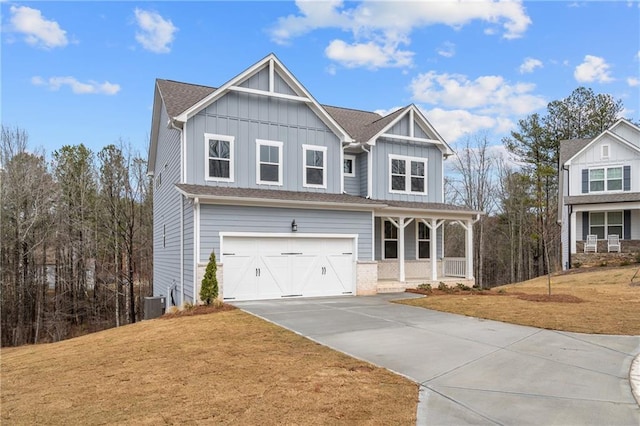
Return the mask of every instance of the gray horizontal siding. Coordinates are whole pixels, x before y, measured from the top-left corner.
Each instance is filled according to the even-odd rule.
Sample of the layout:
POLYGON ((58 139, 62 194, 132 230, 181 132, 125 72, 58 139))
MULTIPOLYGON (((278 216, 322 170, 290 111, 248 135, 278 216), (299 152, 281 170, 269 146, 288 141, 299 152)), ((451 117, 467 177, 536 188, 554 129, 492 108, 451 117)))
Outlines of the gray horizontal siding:
POLYGON ((287 233, 291 233, 291 222, 295 219, 299 233, 326 234, 358 234, 358 259, 367 260, 371 258, 372 239, 371 232, 371 212, 365 212, 295 209, 263 207, 227 206, 202 204, 200 208, 200 252, 201 262, 205 262, 212 250, 215 250, 216 256, 220 256, 220 245, 219 232, 226 232, 287 233))
POLYGON ((184 299, 186 300, 180 302, 189 302, 193 303, 193 289, 194 257, 194 228, 193 230, 194 219, 193 206, 191 200, 184 199, 183 205, 184 237, 184 250, 183 254, 184 270, 183 283, 184 299))
POLYGON ((229 93, 187 122, 187 160, 187 183, 248 188, 263 188, 299 191, 340 193, 340 141, 315 114, 307 105, 299 102, 242 93, 229 93), (235 178, 233 183, 205 181, 205 133, 227 135, 235 137, 235 178), (277 186, 256 184, 256 138, 283 142, 283 186, 277 186), (303 187, 303 144, 327 147, 327 189, 320 189, 303 187))
POLYGON ((442 202, 442 153, 435 145, 422 143, 415 143, 404 141, 398 141, 382 138, 377 141, 376 145, 372 151, 373 159, 373 191, 372 198, 384 200, 424 202, 442 202), (392 154, 414 157, 427 158, 427 195, 397 194, 389 192, 389 155, 392 154))
POLYGON ((167 122, 168 116, 164 107, 161 112, 156 159, 156 168, 153 173, 156 179, 161 175, 161 186, 154 189, 153 196, 154 207, 153 212, 153 227, 154 267, 153 290, 154 296, 164 295, 168 297, 172 286, 179 286, 180 280, 180 207, 181 197, 173 185, 180 180, 180 133, 176 130, 167 128, 162 124, 167 122), (163 245, 163 229, 165 234, 163 245))

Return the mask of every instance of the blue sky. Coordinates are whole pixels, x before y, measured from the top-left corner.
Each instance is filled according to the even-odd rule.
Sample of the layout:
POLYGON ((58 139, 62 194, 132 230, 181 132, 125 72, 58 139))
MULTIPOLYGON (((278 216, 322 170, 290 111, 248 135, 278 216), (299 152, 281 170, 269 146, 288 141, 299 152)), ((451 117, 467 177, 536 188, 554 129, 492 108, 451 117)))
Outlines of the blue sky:
POLYGON ((415 102, 454 149, 479 135, 486 135, 494 146, 526 115, 543 111, 549 101, 566 97, 580 85, 623 100, 626 118, 640 121, 640 2, 507 2, 490 0, 470 2, 335 1, 293 2, 54 2, 1 2, 1 110, 2 124, 28 130, 31 148, 41 147, 48 154, 64 145, 84 143, 96 152, 121 138, 146 156, 155 78, 162 78, 213 86, 222 84, 273 51, 320 103, 383 112, 415 102))

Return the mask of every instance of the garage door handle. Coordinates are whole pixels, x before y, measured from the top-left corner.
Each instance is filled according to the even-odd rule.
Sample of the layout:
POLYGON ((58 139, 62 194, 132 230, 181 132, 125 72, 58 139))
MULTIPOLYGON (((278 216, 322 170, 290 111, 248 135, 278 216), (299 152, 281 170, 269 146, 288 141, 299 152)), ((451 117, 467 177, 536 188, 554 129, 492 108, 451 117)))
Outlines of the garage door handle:
POLYGON ((321 269, 322 271, 322 275, 326 275, 326 267, 322 267, 321 269))
POLYGON ((261 273, 260 268, 256 268, 256 276, 259 277, 260 277, 261 273))

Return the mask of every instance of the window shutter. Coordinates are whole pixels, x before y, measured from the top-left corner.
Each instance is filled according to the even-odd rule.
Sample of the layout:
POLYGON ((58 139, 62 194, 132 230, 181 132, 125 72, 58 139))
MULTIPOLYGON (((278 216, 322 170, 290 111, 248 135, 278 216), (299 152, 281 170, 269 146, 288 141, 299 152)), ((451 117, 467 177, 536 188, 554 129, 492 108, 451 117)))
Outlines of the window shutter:
POLYGON ((630 191, 631 189, 631 167, 629 166, 624 166, 623 169, 623 190, 626 191, 630 191))
POLYGON ((629 210, 624 210, 623 213, 623 220, 624 234, 623 239, 628 240, 632 239, 631 238, 631 211, 629 210))
POLYGON ((589 191, 588 184, 589 186, 589 170, 587 169, 583 169, 582 172, 582 193, 588 193, 589 191))
POLYGON ((589 233, 589 212, 583 212, 582 215, 582 225, 583 237, 582 239, 586 241, 587 237, 589 233))

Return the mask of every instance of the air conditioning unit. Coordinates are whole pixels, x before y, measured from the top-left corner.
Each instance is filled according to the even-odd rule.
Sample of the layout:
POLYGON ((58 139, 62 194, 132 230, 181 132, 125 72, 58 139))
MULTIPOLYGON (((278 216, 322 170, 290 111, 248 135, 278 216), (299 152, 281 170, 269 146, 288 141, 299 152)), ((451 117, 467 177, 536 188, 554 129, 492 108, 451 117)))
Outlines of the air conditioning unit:
POLYGON ((162 316, 165 312, 166 300, 166 296, 158 296, 154 297, 145 297, 144 302, 144 320, 153 319, 162 316))

